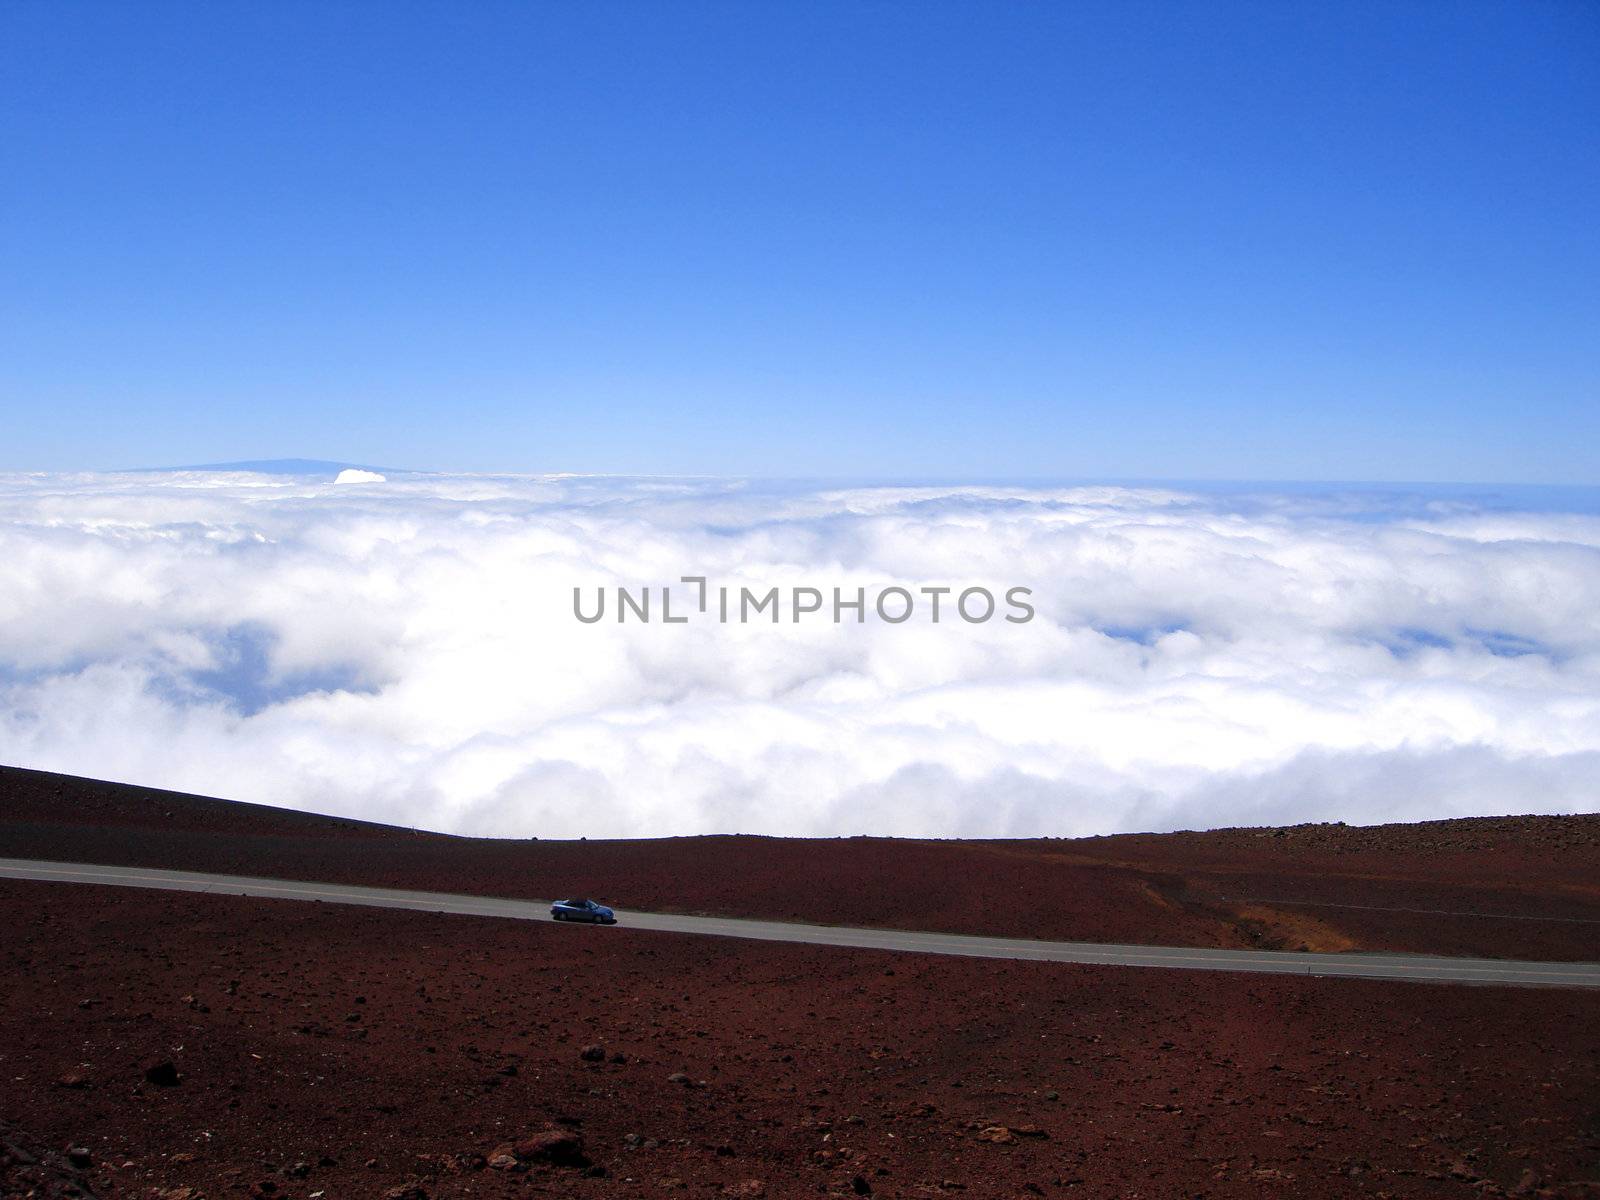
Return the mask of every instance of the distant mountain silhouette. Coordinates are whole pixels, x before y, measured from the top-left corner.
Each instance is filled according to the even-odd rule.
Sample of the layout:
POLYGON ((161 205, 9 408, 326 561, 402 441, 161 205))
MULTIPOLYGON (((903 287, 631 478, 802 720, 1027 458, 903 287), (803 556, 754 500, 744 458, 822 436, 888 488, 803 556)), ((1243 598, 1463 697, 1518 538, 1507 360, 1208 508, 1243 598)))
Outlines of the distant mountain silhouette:
POLYGON ((133 468, 140 472, 183 471, 237 471, 281 475, 336 475, 339 471, 352 468, 386 474, 412 474, 419 473, 408 469, 376 466, 363 463, 293 458, 281 459, 255 460, 176 466, 133 468))

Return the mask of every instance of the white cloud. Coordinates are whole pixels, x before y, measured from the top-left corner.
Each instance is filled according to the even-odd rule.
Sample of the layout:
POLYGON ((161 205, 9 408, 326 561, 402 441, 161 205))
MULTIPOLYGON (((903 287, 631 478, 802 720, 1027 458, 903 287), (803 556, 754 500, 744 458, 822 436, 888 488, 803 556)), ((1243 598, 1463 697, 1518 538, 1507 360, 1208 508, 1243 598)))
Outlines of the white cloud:
POLYGON ((1505 812, 1596 810, 1600 760, 1600 519, 1591 512, 1514 511, 1450 497, 1334 493, 1205 494, 1147 487, 769 489, 726 480, 392 476, 380 490, 291 477, 194 473, 0 477, 0 761, 472 833, 613 836, 736 830, 796 834, 1029 835, 1315 819, 1375 820, 1505 812), (572 587, 674 585, 674 610, 689 608, 688 573, 729 585, 835 588, 1029 586, 1039 616, 1029 623, 910 622, 738 624, 581 624, 572 617, 572 587))

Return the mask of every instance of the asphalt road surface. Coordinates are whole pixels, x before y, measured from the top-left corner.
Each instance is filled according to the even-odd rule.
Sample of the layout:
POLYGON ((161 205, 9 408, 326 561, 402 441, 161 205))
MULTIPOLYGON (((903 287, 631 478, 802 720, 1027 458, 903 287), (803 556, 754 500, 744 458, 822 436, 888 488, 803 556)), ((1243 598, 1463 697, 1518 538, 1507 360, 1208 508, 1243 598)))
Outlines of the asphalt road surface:
MULTIPOLYGON (((618 928, 561 926, 573 936, 620 936, 632 929, 908 952, 1049 962, 1502 985, 1600 987, 1600 963, 1550 963, 1369 953, 1307 953, 1041 941, 1027 938, 973 936, 884 929, 851 928, 743 919, 636 912, 617 909, 618 928)), ((549 901, 484 897, 144 868, 0 859, 0 878, 137 887, 408 909, 420 911, 529 920, 549 920, 549 901)))

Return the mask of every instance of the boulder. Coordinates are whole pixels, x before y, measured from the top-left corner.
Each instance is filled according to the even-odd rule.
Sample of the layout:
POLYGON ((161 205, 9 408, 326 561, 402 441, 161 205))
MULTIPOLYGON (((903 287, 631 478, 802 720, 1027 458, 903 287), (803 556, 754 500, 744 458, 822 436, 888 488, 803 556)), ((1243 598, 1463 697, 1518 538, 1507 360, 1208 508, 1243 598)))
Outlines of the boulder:
POLYGON ((551 1127, 519 1140, 514 1144, 513 1153, 519 1161, 550 1164, 555 1166, 586 1167, 590 1163, 584 1152, 582 1135, 575 1130, 551 1127))

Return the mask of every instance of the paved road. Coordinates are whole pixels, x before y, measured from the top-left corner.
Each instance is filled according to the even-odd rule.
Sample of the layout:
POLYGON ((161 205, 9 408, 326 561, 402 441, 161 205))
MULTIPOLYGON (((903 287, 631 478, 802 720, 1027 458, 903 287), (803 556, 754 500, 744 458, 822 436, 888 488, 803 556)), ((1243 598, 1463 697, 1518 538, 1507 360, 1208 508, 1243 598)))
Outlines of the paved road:
MULTIPOLYGON (((882 929, 848 928, 743 919, 689 916, 617 910, 618 930, 571 927, 572 936, 613 936, 634 929, 898 951, 1018 960, 1442 982, 1542 986, 1600 987, 1600 963, 1545 963, 1385 954, 1326 954, 1041 941, 1023 938, 984 937, 882 929)), ((549 920, 548 901, 509 899, 142 868, 0 859, 0 877, 306 900, 524 920, 549 920)))

